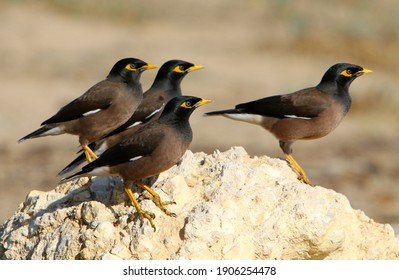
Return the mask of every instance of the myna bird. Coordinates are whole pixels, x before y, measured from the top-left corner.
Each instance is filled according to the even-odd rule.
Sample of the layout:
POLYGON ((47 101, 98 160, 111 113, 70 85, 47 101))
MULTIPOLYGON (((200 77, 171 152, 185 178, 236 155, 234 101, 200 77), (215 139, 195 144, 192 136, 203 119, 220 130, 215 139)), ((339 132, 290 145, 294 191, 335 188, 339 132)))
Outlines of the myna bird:
POLYGON ((42 127, 22 138, 17 142, 21 142, 27 139, 52 135, 58 135, 66 133, 79 136, 79 141, 82 147, 86 157, 89 162, 98 157, 94 153, 88 146, 88 144, 102 138, 128 120, 141 102, 143 97, 143 93, 140 81, 141 74, 144 70, 156 68, 156 66, 135 58, 126 58, 120 60, 114 65, 106 79, 98 83, 93 86, 81 96, 75 99, 63 107, 53 116, 42 123, 42 127))
MULTIPOLYGON (((162 65, 159 70, 152 85, 144 94, 143 100, 132 116, 122 125, 108 134, 105 138, 89 144, 89 147, 98 155, 109 148, 125 139, 129 138, 141 125, 157 119, 160 115, 162 107, 171 99, 174 97, 182 95, 180 84, 185 76, 189 73, 203 68, 203 66, 180 60, 169 60, 162 65)), ((85 161, 84 154, 81 154, 57 174, 61 176, 71 171, 81 164, 85 161)))
POLYGON ((358 77, 364 74, 371 73, 372 71, 353 64, 343 63, 339 63, 334 65, 328 69, 317 86, 300 90, 289 94, 272 96, 246 103, 236 105, 234 109, 210 112, 204 114, 209 116, 214 115, 221 115, 233 119, 259 125, 271 132, 278 140, 287 160, 298 175, 300 180, 308 184, 312 184, 303 170, 295 160, 292 155, 292 145, 296 140, 320 138, 328 134, 335 129, 349 110, 351 105, 351 98, 348 91, 351 83, 358 77))
POLYGON ((177 163, 184 154, 192 140, 192 130, 189 123, 189 117, 196 108, 202 105, 210 102, 210 100, 189 96, 182 96, 174 98, 167 103, 159 119, 143 126, 138 130, 129 138, 113 146, 101 154, 99 158, 84 166, 82 170, 72 175, 61 180, 62 183, 80 177, 103 176, 110 176, 117 175, 123 179, 125 190, 136 209, 138 217, 143 221, 144 218, 148 219, 155 231, 155 226, 153 220, 155 215, 142 209, 136 199, 130 187, 130 185, 134 182, 149 193, 153 202, 166 214, 170 216, 176 216, 165 208, 165 203, 160 199, 159 195, 148 186, 142 182, 142 179, 156 175, 168 169, 177 163))

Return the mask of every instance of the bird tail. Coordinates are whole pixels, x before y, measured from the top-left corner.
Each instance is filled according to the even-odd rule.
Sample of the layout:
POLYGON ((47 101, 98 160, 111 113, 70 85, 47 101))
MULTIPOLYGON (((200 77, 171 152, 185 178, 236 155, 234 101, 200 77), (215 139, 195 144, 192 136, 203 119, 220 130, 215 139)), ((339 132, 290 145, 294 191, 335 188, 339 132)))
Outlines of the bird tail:
POLYGON ((71 162, 58 173, 58 176, 62 176, 70 172, 75 169, 80 165, 86 161, 86 158, 84 153, 83 152, 80 154, 71 162))
POLYGON ((94 161, 82 167, 81 171, 80 171, 62 179, 61 178, 60 184, 75 179, 82 177, 104 176, 111 176, 116 174, 111 173, 110 170, 109 166, 97 166, 97 160, 94 161))
POLYGON ((22 142, 28 139, 41 137, 51 135, 57 135, 62 133, 61 129, 57 127, 55 127, 43 126, 29 134, 18 140, 18 143, 22 142))
POLYGON ((223 110, 215 111, 204 113, 204 116, 211 116, 218 115, 231 114, 235 114, 239 113, 239 111, 235 109, 230 109, 226 110, 223 110))
POLYGON ((65 183, 71 180, 79 178, 85 176, 85 174, 89 171, 87 170, 82 169, 82 170, 76 173, 61 179, 62 180, 58 183, 60 184, 65 183))
MULTIPOLYGON (((83 149, 82 149, 77 153, 80 153, 76 158, 65 167, 58 173, 58 176, 62 176, 70 172, 75 169, 86 161, 86 157, 83 151, 83 149)), ((88 145, 90 149, 94 150, 92 151, 96 150, 97 146, 97 144, 98 143, 94 142, 88 145)))

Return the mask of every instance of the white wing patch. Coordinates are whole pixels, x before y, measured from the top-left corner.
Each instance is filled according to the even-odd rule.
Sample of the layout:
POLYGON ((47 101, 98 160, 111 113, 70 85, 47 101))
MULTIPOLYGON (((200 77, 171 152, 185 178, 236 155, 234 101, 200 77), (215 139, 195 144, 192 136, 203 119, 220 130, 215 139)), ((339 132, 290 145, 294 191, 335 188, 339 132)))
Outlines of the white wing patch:
POLYGON ((229 114, 224 114, 225 117, 235 120, 251 123, 260 125, 261 124, 263 123, 264 117, 260 115, 254 114, 233 114, 227 113, 229 114))
POLYGON ((111 175, 109 166, 103 166, 101 167, 97 167, 93 169, 93 170, 88 173, 91 176, 106 176, 111 175))
POLYGON ((306 117, 302 117, 294 115, 284 115, 284 117, 297 119, 301 119, 308 120, 312 118, 306 117))
MULTIPOLYGON (((162 107, 164 104, 161 107, 161 108, 154 110, 152 113, 145 117, 145 121, 146 120, 150 118, 160 111, 162 107)), ((138 121, 134 123, 126 128, 127 129, 129 129, 135 126, 139 125, 143 123, 142 121, 138 121)))
POLYGON ((63 133, 63 129, 62 129, 59 127, 53 127, 55 128, 51 128, 50 130, 43 132, 45 133, 40 134, 40 136, 54 135, 58 135, 63 133))
POLYGON ((108 149, 108 145, 107 145, 106 141, 103 141, 100 146, 96 149, 96 152, 101 155, 104 151, 108 149))
POLYGON ((84 116, 88 116, 96 113, 101 111, 103 109, 94 109, 96 110, 92 110, 87 112, 82 115, 84 116))
MULTIPOLYGON (((224 114, 225 117, 236 120, 250 123, 260 125, 264 122, 264 118, 268 118, 261 115, 253 114, 241 114, 228 113, 224 114)), ((307 117, 303 117, 294 115, 284 115, 284 117, 289 118, 298 119, 309 120, 312 118, 307 117)))
POLYGON ((126 128, 127 129, 129 129, 140 124, 142 124, 142 121, 138 121, 134 123, 126 128))
POLYGON ((154 110, 151 114, 146 117, 145 119, 149 119, 150 118, 160 111, 164 104, 162 104, 162 106, 158 109, 154 110))
POLYGON ((130 161, 134 161, 139 159, 143 157, 144 156, 138 156, 134 157, 128 160, 130 161))

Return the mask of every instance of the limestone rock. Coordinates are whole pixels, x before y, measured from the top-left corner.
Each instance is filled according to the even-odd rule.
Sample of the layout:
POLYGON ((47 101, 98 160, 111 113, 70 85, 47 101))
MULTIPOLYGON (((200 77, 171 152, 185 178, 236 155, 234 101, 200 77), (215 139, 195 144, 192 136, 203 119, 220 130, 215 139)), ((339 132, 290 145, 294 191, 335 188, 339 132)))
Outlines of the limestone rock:
POLYGON ((354 210, 345 196, 319 186, 313 187, 300 183, 285 161, 266 157, 249 157, 243 148, 236 147, 222 153, 217 151, 210 155, 187 151, 181 162, 158 177, 153 187, 164 201, 176 201, 167 207, 176 214, 176 218, 167 216, 150 201, 144 199, 141 203, 143 209, 154 212, 157 231, 153 230, 146 220, 143 225, 138 221, 129 219, 134 210, 126 195, 118 178, 93 178, 92 183, 85 179, 60 185, 50 192, 32 191, 13 216, 0 227, 0 259, 7 259, 399 259, 399 239, 395 237, 393 227, 376 223, 359 210, 354 210))

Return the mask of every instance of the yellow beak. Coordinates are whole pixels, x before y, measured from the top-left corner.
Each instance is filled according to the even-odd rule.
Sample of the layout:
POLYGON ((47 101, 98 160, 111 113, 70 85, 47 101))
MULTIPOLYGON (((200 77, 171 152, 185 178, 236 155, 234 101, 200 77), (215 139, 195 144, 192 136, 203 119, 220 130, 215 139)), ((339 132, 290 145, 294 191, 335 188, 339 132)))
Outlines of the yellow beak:
POLYGON ((364 74, 368 74, 374 72, 372 70, 364 68, 361 72, 364 74))
POLYGON ((198 102, 196 103, 196 107, 198 107, 204 105, 208 103, 210 103, 213 101, 208 99, 202 98, 204 99, 202 99, 198 102))
POLYGON ((147 65, 142 66, 142 69, 148 70, 153 69, 155 69, 159 67, 153 64, 148 63, 147 65))
POLYGON ((195 65, 191 66, 191 67, 187 69, 187 72, 190 72, 202 69, 205 67, 201 65, 195 65))

